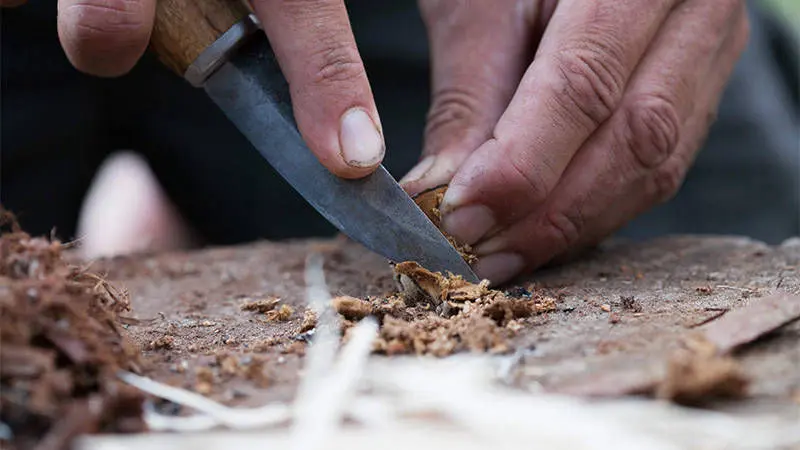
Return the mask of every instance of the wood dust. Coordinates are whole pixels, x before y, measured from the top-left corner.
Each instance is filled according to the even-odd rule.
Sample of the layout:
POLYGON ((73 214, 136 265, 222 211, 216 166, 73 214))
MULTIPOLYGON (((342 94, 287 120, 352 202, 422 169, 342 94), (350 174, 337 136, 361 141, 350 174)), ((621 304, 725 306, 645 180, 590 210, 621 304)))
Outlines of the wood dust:
POLYGON ((513 298, 500 291, 490 290, 487 283, 473 284, 453 275, 447 276, 429 271, 412 262, 404 262, 394 266, 399 292, 386 297, 362 299, 350 297, 338 297, 333 300, 333 306, 347 322, 371 315, 376 317, 380 324, 380 333, 375 345, 375 351, 389 355, 406 354, 431 355, 441 357, 463 351, 498 353, 505 353, 511 350, 511 340, 521 328, 520 321, 532 316, 556 310, 556 299, 536 294, 523 298, 513 298))
POLYGON ((63 246, 58 242, 40 238, 33 238, 19 229, 11 215, 0 209, 1 220, 5 231, 0 238, 0 337, 3 341, 0 356, 0 420, 11 428, 13 439, 8 445, 12 448, 65 448, 77 434, 105 432, 136 432, 144 429, 142 418, 142 394, 115 379, 118 370, 140 371, 139 350, 122 336, 117 315, 130 309, 127 297, 110 286, 100 277, 68 264, 61 258, 63 246))

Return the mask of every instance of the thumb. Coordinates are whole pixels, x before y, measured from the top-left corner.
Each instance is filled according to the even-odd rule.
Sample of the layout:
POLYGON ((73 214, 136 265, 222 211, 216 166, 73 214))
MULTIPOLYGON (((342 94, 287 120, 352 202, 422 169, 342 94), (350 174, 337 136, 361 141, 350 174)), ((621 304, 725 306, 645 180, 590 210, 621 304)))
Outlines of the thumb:
POLYGON ((132 68, 145 51, 149 41, 155 14, 156 0, 58 0, 58 35, 69 61, 78 69, 93 75, 111 77, 125 74, 132 68))
POLYGON ((492 136, 493 129, 509 102, 528 62, 533 49, 532 23, 533 12, 520 14, 517 0, 475 3, 430 1, 422 0, 419 7, 427 27, 431 53, 432 75, 432 97, 426 125, 422 160, 400 182, 411 195, 448 182, 468 155, 492 136))

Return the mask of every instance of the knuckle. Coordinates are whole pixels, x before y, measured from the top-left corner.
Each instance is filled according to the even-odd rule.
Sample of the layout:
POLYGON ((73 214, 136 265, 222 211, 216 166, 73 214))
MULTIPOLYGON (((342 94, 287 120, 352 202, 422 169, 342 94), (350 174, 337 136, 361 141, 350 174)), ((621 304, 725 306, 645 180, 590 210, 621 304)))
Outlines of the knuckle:
POLYGON ((328 86, 333 84, 350 83, 361 81, 366 79, 365 69, 355 44, 344 44, 338 43, 326 45, 314 54, 315 66, 312 84, 319 86, 328 86))
POLYGON ((680 126, 677 109, 673 102, 662 96, 652 95, 638 97, 630 102, 630 106, 624 110, 624 130, 621 134, 624 147, 630 151, 641 166, 647 169, 655 168, 668 159, 677 146, 680 136, 680 126))
POLYGON ((623 93, 625 78, 623 69, 616 51, 612 50, 611 46, 603 44, 585 44, 582 48, 561 50, 553 55, 554 65, 557 75, 554 100, 558 109, 567 114, 568 118, 590 129, 594 129, 607 119, 615 108, 623 93))
POLYGON ((544 215, 545 227, 556 241, 559 242, 561 247, 566 249, 575 245, 579 240, 584 227, 584 219, 579 209, 568 212, 560 210, 553 210, 549 211, 544 215))
POLYGON ((475 124, 479 109, 477 97, 465 89, 455 88, 449 88, 436 91, 432 97, 432 101, 431 106, 427 115, 426 128, 426 134, 431 135, 438 132, 443 128, 455 127, 461 130, 466 130, 470 127, 475 124))
POLYGON ((537 164, 532 161, 526 161, 520 157, 528 154, 528 152, 515 152, 507 146, 504 146, 503 160, 506 161, 511 170, 508 182, 513 183, 514 179, 520 180, 525 192, 523 196, 528 205, 533 205, 543 203, 549 195, 552 188, 552 183, 548 181, 553 179, 555 172, 546 164, 541 163, 537 164))
POLYGON ((150 31, 145 19, 147 15, 141 1, 129 0, 81 0, 67 7, 65 18, 72 26, 73 38, 79 43, 88 43, 103 49, 115 49, 122 46, 138 45, 149 36, 150 31))
POLYGON ((650 176, 651 182, 651 188, 652 196, 656 202, 666 202, 675 196, 682 185, 684 172, 679 164, 664 164, 652 171, 650 176))
POLYGON ((745 49, 749 41, 751 33, 751 24, 749 16, 744 12, 742 14, 737 27, 734 38, 735 40, 735 46, 737 54, 742 53, 745 49))

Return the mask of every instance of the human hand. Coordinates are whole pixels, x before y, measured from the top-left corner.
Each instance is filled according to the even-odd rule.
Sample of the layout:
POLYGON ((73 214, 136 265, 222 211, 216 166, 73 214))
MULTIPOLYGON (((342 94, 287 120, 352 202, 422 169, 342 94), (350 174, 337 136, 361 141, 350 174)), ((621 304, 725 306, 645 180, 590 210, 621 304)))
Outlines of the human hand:
MULTIPOLYGON (((280 65, 289 83, 298 127, 306 142, 322 163, 336 175, 348 178, 359 178, 371 173, 380 163, 384 154, 384 142, 379 117, 361 58, 356 46, 343 0, 315 0, 300 2, 273 0, 252 0, 252 7, 265 28, 280 65)), ((68 58, 77 69, 89 74, 106 77, 120 76, 131 70, 147 48, 153 26, 157 0, 58 0, 58 35, 68 58)), ((2 7, 18 6, 26 0, 0 0, 2 7)))
POLYGON ((504 0, 469 3, 445 0, 419 0, 428 30, 433 64, 433 96, 422 160, 401 182, 410 193, 450 182, 442 206, 444 230, 461 242, 473 245, 478 256, 475 272, 496 284, 598 242, 634 217, 676 193, 715 116, 721 94, 748 37, 748 23, 743 0, 504 0))

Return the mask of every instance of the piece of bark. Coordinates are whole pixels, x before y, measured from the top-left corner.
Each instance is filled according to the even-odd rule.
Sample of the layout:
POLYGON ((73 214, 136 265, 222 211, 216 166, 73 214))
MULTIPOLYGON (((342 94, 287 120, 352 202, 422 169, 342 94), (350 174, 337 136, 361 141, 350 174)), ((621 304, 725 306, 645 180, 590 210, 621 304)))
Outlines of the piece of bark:
POLYGON ((728 312, 725 316, 709 324, 702 328, 704 338, 715 345, 719 354, 724 354, 732 351, 742 345, 752 342, 765 335, 793 321, 800 319, 800 296, 783 293, 777 293, 760 299, 754 299, 748 306, 728 312))
POLYGON ((574 379, 555 387, 551 391, 565 394, 595 397, 612 397, 626 395, 653 395, 686 404, 698 404, 708 398, 725 397, 739 397, 745 394, 748 382, 735 359, 728 355, 741 346, 751 342, 795 320, 800 319, 800 296, 779 293, 755 301, 749 305, 729 312, 715 321, 699 329, 699 333, 688 335, 685 341, 687 348, 680 349, 666 356, 666 364, 662 363, 662 369, 649 364, 634 369, 616 368, 574 379))

